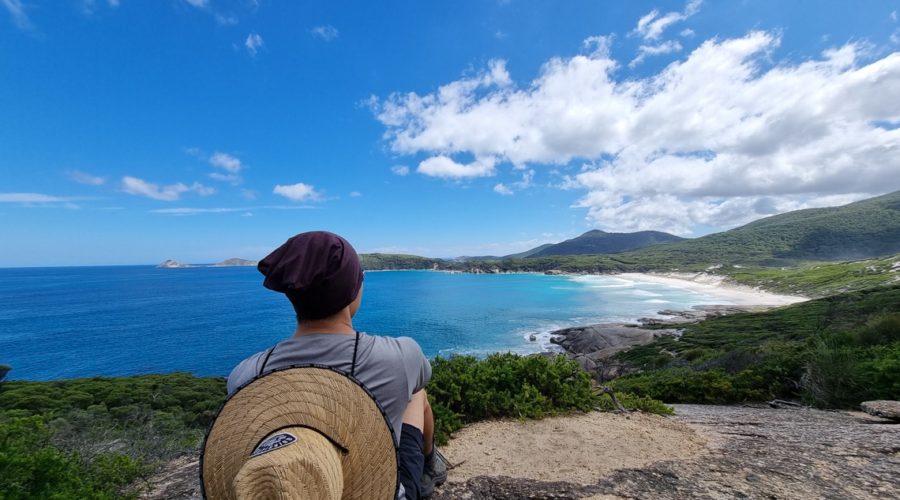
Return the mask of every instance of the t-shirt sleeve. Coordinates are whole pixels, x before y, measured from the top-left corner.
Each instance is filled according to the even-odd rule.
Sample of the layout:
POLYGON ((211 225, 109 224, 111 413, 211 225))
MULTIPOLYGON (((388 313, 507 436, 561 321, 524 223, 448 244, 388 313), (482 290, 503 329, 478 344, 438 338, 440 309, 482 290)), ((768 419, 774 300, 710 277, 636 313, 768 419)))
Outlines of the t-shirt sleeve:
POLYGON ((239 388, 252 379, 258 374, 258 366, 260 357, 262 353, 258 353, 244 360, 235 367, 230 374, 227 380, 227 394, 230 396, 239 388))
POLYGON ((416 341, 408 337, 399 337, 398 341, 401 350, 403 366, 411 393, 417 392, 425 387, 431 378, 432 370, 430 363, 424 354, 421 348, 416 341))

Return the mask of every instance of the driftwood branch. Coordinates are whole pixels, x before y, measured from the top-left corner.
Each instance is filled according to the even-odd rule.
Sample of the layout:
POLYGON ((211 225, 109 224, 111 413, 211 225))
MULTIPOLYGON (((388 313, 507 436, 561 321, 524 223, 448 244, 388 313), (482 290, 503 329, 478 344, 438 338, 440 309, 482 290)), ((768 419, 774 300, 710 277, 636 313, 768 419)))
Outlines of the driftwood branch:
POLYGON ((616 412, 625 412, 627 411, 623 405, 619 402, 614 392, 610 387, 606 386, 599 386, 598 389, 601 393, 609 395, 612 401, 616 408, 616 412))

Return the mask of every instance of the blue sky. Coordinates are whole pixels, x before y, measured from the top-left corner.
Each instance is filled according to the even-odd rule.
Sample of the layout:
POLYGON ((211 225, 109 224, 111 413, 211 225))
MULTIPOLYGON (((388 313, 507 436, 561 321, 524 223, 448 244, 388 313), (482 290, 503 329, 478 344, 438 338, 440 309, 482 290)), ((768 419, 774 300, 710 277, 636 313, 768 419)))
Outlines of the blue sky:
POLYGON ((187 262, 211 262, 230 257, 259 258, 296 232, 322 228, 343 234, 362 252, 381 251, 440 256, 505 254, 573 236, 593 228, 620 231, 656 229, 693 237, 793 209, 840 204, 900 189, 900 2, 684 2, 567 1, 303 2, 237 0, 83 1, 0 0, 0 266, 147 264, 171 258, 187 262))

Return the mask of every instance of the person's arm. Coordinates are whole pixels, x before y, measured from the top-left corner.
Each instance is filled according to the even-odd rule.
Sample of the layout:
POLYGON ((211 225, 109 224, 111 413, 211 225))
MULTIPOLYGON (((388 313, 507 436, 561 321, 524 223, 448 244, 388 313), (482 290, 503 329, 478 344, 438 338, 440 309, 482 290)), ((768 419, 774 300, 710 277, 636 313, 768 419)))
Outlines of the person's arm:
POLYGON ((415 340, 407 337, 402 337, 398 339, 402 356, 402 361, 408 385, 410 395, 419 391, 424 388, 430 380, 432 373, 432 369, 430 363, 424 354, 421 348, 415 340))

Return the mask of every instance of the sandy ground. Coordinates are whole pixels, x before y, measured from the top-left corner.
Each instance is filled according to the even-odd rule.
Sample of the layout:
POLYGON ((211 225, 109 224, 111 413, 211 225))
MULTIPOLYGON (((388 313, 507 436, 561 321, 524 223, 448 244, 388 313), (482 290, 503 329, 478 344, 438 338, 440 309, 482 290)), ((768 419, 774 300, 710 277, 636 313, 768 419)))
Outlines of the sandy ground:
POLYGON ((482 475, 571 482, 589 484, 617 469, 639 467, 656 461, 689 458, 702 453, 706 447, 706 440, 685 425, 660 416, 636 413, 625 415, 593 412, 586 414, 533 421, 504 420, 475 423, 457 432, 447 446, 440 448, 454 467, 450 470, 448 480, 458 482, 482 475))
POLYGON ((657 283, 689 290, 721 298, 735 305, 754 305, 781 306, 805 301, 809 298, 797 296, 782 295, 765 292, 754 288, 726 282, 723 277, 706 273, 668 273, 658 274, 636 273, 623 273, 615 276, 626 279, 648 283, 657 283))

